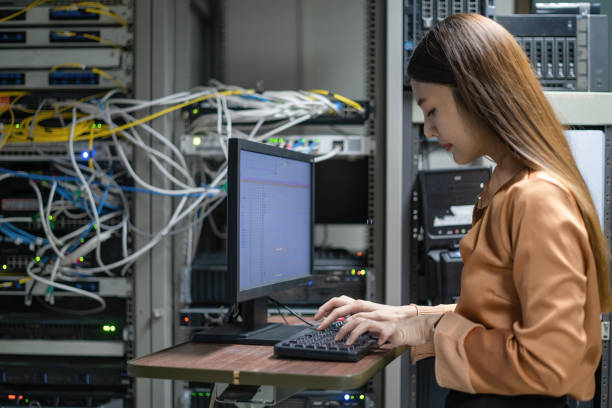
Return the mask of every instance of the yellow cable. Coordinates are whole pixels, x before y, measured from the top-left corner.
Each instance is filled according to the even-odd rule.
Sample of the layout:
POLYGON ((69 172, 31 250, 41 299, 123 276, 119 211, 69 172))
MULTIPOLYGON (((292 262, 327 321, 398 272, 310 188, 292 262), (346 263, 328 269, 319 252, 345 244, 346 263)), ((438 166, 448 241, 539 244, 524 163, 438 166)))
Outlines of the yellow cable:
POLYGON ((64 63, 56 65, 51 68, 50 72, 53 72, 61 68, 77 68, 82 70, 86 70, 86 66, 80 63, 70 62, 68 63, 64 63))
POLYGON ((38 6, 43 3, 49 1, 47 0, 36 0, 29 5, 22 9, 8 16, 4 17, 0 19, 0 23, 2 23, 10 20, 28 11, 33 8, 38 6))
MULTIPOLYGON (((206 100, 214 97, 218 94, 216 93, 202 96, 168 108, 133 122, 128 123, 112 129, 106 130, 96 134, 96 137, 102 137, 107 136, 112 134, 141 124, 150 121, 166 114, 183 108, 192 104, 206 100)), ((217 93, 221 95, 236 95, 245 93, 241 90, 234 91, 225 91, 217 93)))
POLYGON ((91 39, 98 42, 109 45, 122 51, 122 52, 126 51, 124 47, 112 41, 93 35, 87 33, 84 33, 81 35, 85 38, 91 39))
MULTIPOLYGON (((80 33, 82 37, 96 41, 110 46, 118 49, 123 52, 125 51, 124 47, 114 42, 91 34, 85 33, 80 33)), ((79 34, 75 32, 69 31, 65 31, 56 31, 56 33, 63 36, 74 37, 78 36, 79 34)))
MULTIPOLYGON (((38 143, 43 143, 64 142, 68 141, 70 133, 70 126, 54 128, 40 126, 38 123, 43 120, 56 116, 54 111, 46 111, 39 114, 34 124, 31 117, 26 118, 23 122, 22 129, 13 136, 11 136, 11 140, 5 139, 10 143, 29 142, 28 136, 30 126, 34 126, 33 135, 33 142, 38 143)), ((94 139, 111 136, 110 135, 155 119, 166 114, 183 108, 190 105, 215 97, 216 93, 201 96, 170 107, 145 117, 133 122, 128 123, 112 129, 106 127, 98 131, 94 131, 94 139)), ((90 139, 89 131, 91 132, 94 121, 91 120, 77 123, 75 127, 74 138, 75 141, 86 141, 90 139)), ((219 92, 219 95, 237 95, 246 93, 242 90, 219 92)), ((71 117, 70 112, 62 112, 62 117, 71 117)))
POLYGON ((93 149, 94 132, 94 128, 95 124, 90 128, 89 147, 89 151, 90 157, 88 161, 88 164, 91 169, 94 170, 93 161, 91 157, 91 156, 93 149))
POLYGON ((112 82, 119 86, 126 94, 128 91, 126 86, 122 84, 118 81, 112 76, 106 72, 100 69, 96 68, 92 68, 92 72, 96 73, 108 79, 112 82))
POLYGON ((355 109, 359 110, 360 112, 364 112, 365 110, 360 104, 350 99, 339 94, 333 93, 329 91, 325 90, 318 89, 314 89, 309 91, 310 92, 316 93, 328 96, 331 96, 336 99, 355 109))
POLYGON ((112 18, 116 20, 123 26, 127 26, 127 21, 115 13, 109 10, 110 11, 101 10, 90 8, 86 8, 85 11, 87 12, 94 13, 107 16, 112 18))

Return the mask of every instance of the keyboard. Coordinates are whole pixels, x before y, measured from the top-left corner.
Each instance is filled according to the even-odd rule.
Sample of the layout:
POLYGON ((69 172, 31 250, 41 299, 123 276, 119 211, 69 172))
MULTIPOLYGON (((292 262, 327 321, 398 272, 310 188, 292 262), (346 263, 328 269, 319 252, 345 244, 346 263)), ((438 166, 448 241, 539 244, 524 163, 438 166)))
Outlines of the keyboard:
POLYGON ((377 342, 377 338, 369 334, 361 335, 353 345, 348 346, 342 341, 335 341, 334 338, 344 323, 339 321, 332 323, 326 330, 319 331, 314 327, 309 327, 274 345, 274 352, 276 356, 283 357, 338 361, 351 362, 355 362, 367 354, 371 349, 376 348, 377 342))

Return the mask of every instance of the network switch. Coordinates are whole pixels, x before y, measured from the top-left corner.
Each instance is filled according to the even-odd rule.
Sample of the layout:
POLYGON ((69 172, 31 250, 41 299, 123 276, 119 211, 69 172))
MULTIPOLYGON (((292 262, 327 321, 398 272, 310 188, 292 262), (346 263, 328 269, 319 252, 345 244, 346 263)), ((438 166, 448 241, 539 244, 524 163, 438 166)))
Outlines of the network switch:
POLYGON ((106 358, 94 357, 87 359, 76 357, 49 357, 39 356, 32 358, 21 356, 5 356, 0 356, 0 383, 4 386, 36 385, 96 387, 121 387, 130 385, 130 379, 127 375, 125 361, 119 358, 106 358))
MULTIPOLYGON (((315 155, 320 155, 336 151, 336 156, 366 156, 371 154, 374 148, 374 143, 370 138, 363 136, 323 135, 279 135, 263 141, 265 143, 315 155)), ((187 134, 180 137, 180 145, 182 152, 186 154, 214 158, 219 158, 223 156, 223 152, 217 136, 213 135, 208 136, 187 134)))

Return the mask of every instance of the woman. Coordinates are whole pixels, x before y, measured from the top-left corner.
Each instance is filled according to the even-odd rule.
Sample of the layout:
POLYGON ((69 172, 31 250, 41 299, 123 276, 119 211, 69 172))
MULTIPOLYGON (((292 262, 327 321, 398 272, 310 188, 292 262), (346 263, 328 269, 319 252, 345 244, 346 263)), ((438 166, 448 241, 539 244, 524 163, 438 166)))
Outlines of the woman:
POLYGON ((601 355, 600 311, 611 310, 607 247, 591 197, 575 163, 559 122, 538 83, 525 56, 512 35, 494 21, 478 15, 461 14, 448 17, 430 30, 415 50, 408 67, 414 96, 424 113, 424 129, 426 137, 434 137, 450 152, 457 163, 464 164, 486 155, 498 164, 474 208, 472 228, 459 245, 464 264, 458 304, 429 307, 411 305, 395 307, 341 297, 332 299, 320 308, 315 318, 325 318, 319 328, 325 328, 338 317, 350 315, 337 337, 348 336, 347 345, 366 331, 377 334, 380 343, 411 344, 413 361, 434 354, 436 379, 440 386, 452 389, 446 401, 447 407, 480 406, 512 406, 563 407, 566 394, 577 400, 592 399, 595 389, 594 374, 601 355))

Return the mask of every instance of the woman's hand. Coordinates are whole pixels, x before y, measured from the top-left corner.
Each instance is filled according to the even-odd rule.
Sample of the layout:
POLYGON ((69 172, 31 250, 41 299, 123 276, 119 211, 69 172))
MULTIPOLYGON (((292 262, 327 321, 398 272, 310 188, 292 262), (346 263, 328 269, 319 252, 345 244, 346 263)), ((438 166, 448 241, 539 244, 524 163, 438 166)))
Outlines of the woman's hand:
POLYGON ((366 317, 370 313, 358 313, 351 316, 346 320, 344 325, 337 333, 335 340, 339 341, 348 336, 345 342, 346 345, 352 345, 357 339, 361 335, 367 332, 378 336, 378 345, 380 346, 388 342, 391 346, 410 345, 420 345, 433 341, 433 336, 435 324, 440 320, 443 315, 426 315, 397 319, 389 321, 374 320, 366 317))
POLYGON ((392 306, 361 300, 356 300, 345 295, 333 298, 321 306, 318 310, 314 318, 318 320, 325 317, 319 326, 320 331, 324 329, 334 322, 337 318, 359 313, 362 318, 378 321, 389 321, 413 317, 417 315, 416 306, 412 305, 400 306, 392 306))

